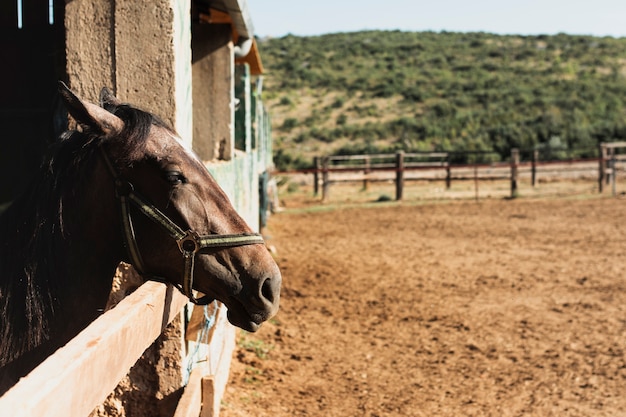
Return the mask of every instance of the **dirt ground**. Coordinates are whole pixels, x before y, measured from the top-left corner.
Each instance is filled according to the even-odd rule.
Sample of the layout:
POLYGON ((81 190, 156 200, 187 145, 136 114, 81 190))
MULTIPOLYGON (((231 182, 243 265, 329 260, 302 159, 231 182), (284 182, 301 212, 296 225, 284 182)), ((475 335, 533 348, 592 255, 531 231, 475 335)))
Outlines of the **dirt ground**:
MULTIPOLYGON (((222 417, 259 416, 626 416, 626 256, 626 199, 586 194, 569 197, 428 201, 415 200, 396 203, 318 205, 311 199, 285 200, 286 210, 271 217, 267 230, 284 277, 280 313, 255 334, 240 333, 221 413, 222 417)), ((334 196, 344 193, 337 187, 334 196)))

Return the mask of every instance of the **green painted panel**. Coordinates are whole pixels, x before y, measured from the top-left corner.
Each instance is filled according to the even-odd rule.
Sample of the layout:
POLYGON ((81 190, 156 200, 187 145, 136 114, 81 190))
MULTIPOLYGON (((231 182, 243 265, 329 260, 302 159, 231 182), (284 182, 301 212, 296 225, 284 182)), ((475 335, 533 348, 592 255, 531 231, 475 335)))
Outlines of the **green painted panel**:
POLYGON ((251 102, 250 98, 251 94, 250 87, 250 71, 248 63, 235 66, 235 97, 238 101, 235 113, 235 149, 247 151, 251 148, 251 102))

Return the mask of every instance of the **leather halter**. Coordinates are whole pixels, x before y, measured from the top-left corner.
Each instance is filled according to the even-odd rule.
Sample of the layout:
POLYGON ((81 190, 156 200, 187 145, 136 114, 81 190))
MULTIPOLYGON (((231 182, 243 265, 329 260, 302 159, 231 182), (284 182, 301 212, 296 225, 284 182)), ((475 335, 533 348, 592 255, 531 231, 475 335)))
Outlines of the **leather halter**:
POLYGON ((152 279, 163 281, 162 279, 146 272, 136 239, 131 214, 130 205, 132 204, 144 215, 161 227, 175 240, 183 257, 184 265, 182 284, 173 284, 193 303, 199 305, 205 305, 213 301, 212 297, 206 295, 197 299, 193 294, 193 280, 195 255, 202 249, 210 248, 219 249, 265 243, 261 235, 257 233, 214 235, 200 235, 194 230, 185 231, 170 219, 156 207, 134 190, 133 184, 120 176, 104 150, 100 148, 107 166, 114 179, 116 193, 116 197, 120 202, 121 221, 127 250, 132 264, 142 276, 147 276, 152 279))

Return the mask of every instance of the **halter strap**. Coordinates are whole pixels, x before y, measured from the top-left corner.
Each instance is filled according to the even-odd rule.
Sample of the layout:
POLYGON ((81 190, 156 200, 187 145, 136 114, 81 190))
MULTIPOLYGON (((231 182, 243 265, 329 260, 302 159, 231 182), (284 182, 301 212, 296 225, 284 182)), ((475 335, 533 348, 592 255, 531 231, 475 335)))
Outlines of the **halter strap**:
POLYGON ((182 254, 184 262, 182 285, 173 284, 195 304, 205 305, 214 300, 206 295, 198 299, 193 294, 193 281, 195 256, 200 250, 208 248, 221 249, 256 244, 265 244, 264 240, 260 234, 254 233, 216 235, 200 235, 193 230, 185 231, 145 198, 135 191, 133 184, 120 176, 104 150, 100 147, 103 158, 110 172, 114 178, 116 197, 120 202, 120 210, 122 227, 126 246, 131 262, 142 276, 162 281, 163 279, 154 275, 147 273, 137 242, 130 209, 131 203, 144 215, 161 227, 175 240, 182 254))

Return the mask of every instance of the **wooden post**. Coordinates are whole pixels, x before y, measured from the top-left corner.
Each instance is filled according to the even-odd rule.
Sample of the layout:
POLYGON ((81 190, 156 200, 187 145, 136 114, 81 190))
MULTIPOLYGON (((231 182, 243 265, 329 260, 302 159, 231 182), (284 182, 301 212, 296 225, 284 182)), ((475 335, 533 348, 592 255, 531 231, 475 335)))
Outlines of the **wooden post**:
POLYGON ((175 412, 174 417, 198 417, 202 409, 202 393, 201 389, 202 383, 202 368, 197 368, 192 371, 187 385, 184 389, 183 393, 179 401, 175 412))
POLYGON ((612 171, 611 160, 611 154, 613 150, 612 148, 607 147, 606 151, 605 160, 605 164, 606 168, 605 173, 605 181, 606 185, 610 185, 611 181, 611 177, 613 173, 612 171))
POLYGON ((400 151, 396 153, 396 201, 402 200, 403 194, 403 188, 404 178, 403 174, 404 170, 404 151, 400 151))
MULTIPOLYGON (((215 378, 212 376, 207 376, 202 379, 202 409, 199 417, 214 417, 216 408, 215 399, 215 393, 216 389, 215 384, 215 378)), ((219 407, 217 409, 219 412, 219 407)))
POLYGON ((370 165, 370 157, 366 156, 364 160, 364 165, 365 165, 364 169, 363 190, 368 190, 369 181, 370 165))
POLYGON ((519 149, 515 148, 511 150, 511 198, 516 198, 518 194, 518 183, 517 179, 518 175, 519 153, 519 149))
POLYGON ((445 181, 446 185, 446 189, 449 190, 451 186, 451 175, 450 158, 450 154, 448 154, 446 158, 446 176, 445 181))
POLYGON ((616 154, 616 149, 612 147, 611 152, 611 176, 612 194, 614 198, 616 195, 616 183, 617 175, 616 154))
POLYGON ((532 187, 535 187, 536 183, 536 172, 537 164, 539 157, 539 150, 535 149, 532 154, 532 158, 531 179, 531 183, 532 187))
POLYGON ((329 193, 329 185, 330 187, 329 178, 329 157, 324 157, 322 163, 322 201, 326 201, 328 197, 329 193))
POLYGON ((603 193, 603 189, 606 172, 605 173, 606 167, 606 145, 600 142, 599 149, 599 170, 598 181, 599 193, 603 193))
POLYGON ((313 161, 314 165, 313 178, 314 192, 314 196, 317 196, 319 192, 319 177, 320 165, 320 161, 319 157, 314 157, 313 161))
POLYGON ((474 168, 474 175, 475 195, 475 199, 477 203, 479 200, 479 193, 478 174, 478 165, 476 160, 476 156, 475 155, 474 168))

